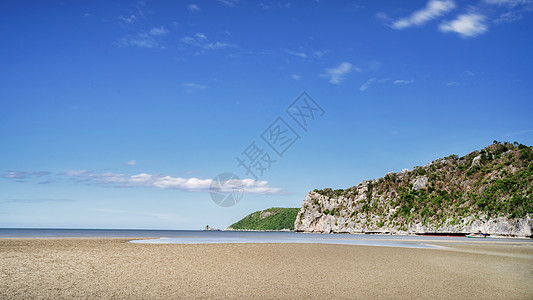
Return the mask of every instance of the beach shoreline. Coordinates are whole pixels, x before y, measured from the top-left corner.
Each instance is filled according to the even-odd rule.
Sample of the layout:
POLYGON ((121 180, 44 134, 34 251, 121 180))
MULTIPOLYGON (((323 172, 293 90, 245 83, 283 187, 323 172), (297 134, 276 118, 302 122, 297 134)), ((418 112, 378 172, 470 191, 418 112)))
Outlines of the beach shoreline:
POLYGON ((472 298, 485 299, 508 298, 521 299, 533 297, 533 249, 530 245, 468 244, 450 244, 444 249, 425 249, 319 244, 146 244, 127 243, 140 238, 14 238, 0 240, 0 299, 69 298, 190 298, 241 299, 342 298, 472 298))
MULTIPOLYGON (((428 236, 451 237, 456 237, 461 236, 465 237, 469 234, 457 235, 453 233, 448 234, 416 233, 393 233, 371 232, 334 232, 306 231, 284 230, 266 230, 244 229, 232 229, 224 228, 217 231, 227 232, 225 231, 234 232, 289 232, 305 234, 313 234, 336 235, 360 235, 395 236, 428 236)), ((533 238, 528 236, 506 235, 502 235, 495 234, 487 236, 487 238, 502 239, 532 240, 533 238)))

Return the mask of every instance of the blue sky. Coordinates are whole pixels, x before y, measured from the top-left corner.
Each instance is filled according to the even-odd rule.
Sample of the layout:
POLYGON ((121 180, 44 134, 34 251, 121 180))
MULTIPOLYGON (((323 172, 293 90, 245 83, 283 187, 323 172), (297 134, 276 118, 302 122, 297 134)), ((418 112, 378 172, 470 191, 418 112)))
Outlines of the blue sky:
POLYGON ((307 192, 316 188, 348 188, 363 180, 423 164, 450 154, 463 155, 498 140, 533 145, 533 55, 533 4, 531 0, 431 1, 212 1, 13 1, 0 3, 0 25, 3 41, 0 50, 0 140, 0 227, 139 228, 200 229, 207 224, 222 229, 250 212, 274 206, 299 207, 307 192), (241 201, 233 207, 220 207, 211 200, 208 190, 213 178, 224 171, 237 174, 246 191, 241 201), (308 118, 304 129, 288 114, 296 108, 287 109, 305 91, 323 111, 308 118), (280 138, 277 145, 287 147, 280 157, 261 135, 276 128, 277 117, 286 122, 296 140, 280 138), (254 178, 237 160, 253 143, 263 158, 263 174, 254 178))

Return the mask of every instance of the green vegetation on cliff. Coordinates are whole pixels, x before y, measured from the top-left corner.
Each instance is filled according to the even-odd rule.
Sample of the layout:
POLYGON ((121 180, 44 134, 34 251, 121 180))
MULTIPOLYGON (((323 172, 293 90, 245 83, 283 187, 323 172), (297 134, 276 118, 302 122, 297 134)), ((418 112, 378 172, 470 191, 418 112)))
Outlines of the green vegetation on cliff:
POLYGON ((340 216, 348 211, 351 219, 358 214, 372 216, 379 220, 375 226, 399 226, 404 229, 406 225, 418 222, 426 225, 431 224, 439 226, 456 224, 470 216, 476 217, 482 215, 493 217, 501 216, 514 219, 533 215, 533 148, 517 143, 502 143, 495 141, 492 145, 461 157, 454 155, 434 161, 426 166, 416 167, 411 171, 396 173, 389 173, 385 177, 369 181, 345 190, 322 189, 314 192, 332 199, 341 197, 348 200, 339 203, 338 207, 323 209, 318 201, 311 205, 324 215, 340 216))
POLYGON ((229 229, 248 230, 280 230, 285 229, 294 230, 294 223, 299 210, 299 208, 270 208, 265 210, 255 212, 249 215, 228 227, 229 229))

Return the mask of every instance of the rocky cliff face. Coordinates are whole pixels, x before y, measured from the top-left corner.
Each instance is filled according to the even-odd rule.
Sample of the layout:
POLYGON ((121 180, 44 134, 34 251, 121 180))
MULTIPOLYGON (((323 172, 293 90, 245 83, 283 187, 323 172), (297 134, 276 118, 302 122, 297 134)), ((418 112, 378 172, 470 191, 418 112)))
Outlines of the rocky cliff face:
POLYGON ((417 167, 411 171, 405 170, 399 173, 389 173, 383 178, 362 182, 356 186, 345 190, 316 190, 307 194, 295 222, 295 231, 337 233, 381 233, 404 234, 445 233, 487 233, 493 235, 528 237, 533 235, 533 160, 533 148, 521 145, 503 144, 497 143, 480 151, 476 151, 463 157, 452 156, 437 160, 423 167, 417 167))
MULTIPOLYGON (((454 219, 447 219, 441 224, 429 224, 417 221, 404 225, 383 221, 390 219, 391 213, 384 216, 369 214, 360 212, 361 203, 363 199, 353 200, 343 197, 330 198, 314 192, 308 193, 295 222, 295 231, 306 232, 335 233, 362 233, 407 234, 448 233, 487 233, 493 235, 524 237, 533 237, 533 220, 528 216, 521 218, 475 216, 468 216, 460 220, 457 224, 452 224, 454 219), (324 210, 335 210, 340 207, 344 208, 336 215, 324 214, 324 210)), ((390 212, 395 212, 392 208, 390 212)))

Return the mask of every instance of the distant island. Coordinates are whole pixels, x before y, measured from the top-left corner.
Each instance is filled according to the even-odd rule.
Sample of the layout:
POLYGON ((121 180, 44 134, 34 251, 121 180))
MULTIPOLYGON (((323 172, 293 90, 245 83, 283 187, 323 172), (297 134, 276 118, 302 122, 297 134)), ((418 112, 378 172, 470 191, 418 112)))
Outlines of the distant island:
POLYGON ((274 207, 261 211, 257 211, 248 215, 239 221, 229 226, 226 230, 258 230, 271 231, 285 230, 290 231, 294 230, 294 226, 297 215, 300 209, 298 208, 288 208, 274 207))
POLYGON ((453 234, 462 235, 472 233, 480 233, 505 236, 532 237, 533 221, 533 147, 515 143, 501 143, 494 140, 494 143, 479 151, 472 152, 462 157, 452 155, 434 161, 424 166, 420 166, 397 173, 392 172, 379 179, 364 181, 348 189, 317 189, 308 193, 297 216, 295 223, 295 231, 306 232, 347 233, 420 234, 453 234))
POLYGON ((214 228, 209 226, 210 225, 206 225, 204 229, 204 231, 221 231, 221 229, 214 228))

